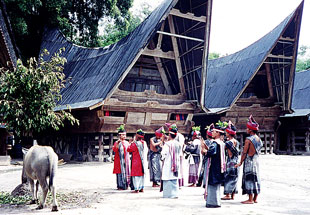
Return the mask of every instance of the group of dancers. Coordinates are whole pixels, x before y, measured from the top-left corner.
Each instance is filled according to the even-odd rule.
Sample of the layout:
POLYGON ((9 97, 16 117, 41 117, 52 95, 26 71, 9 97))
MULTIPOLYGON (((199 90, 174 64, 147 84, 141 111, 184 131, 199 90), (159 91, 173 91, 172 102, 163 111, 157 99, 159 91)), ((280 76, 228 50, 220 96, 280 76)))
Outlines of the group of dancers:
POLYGON ((149 146, 144 139, 145 134, 140 128, 136 133, 133 139, 128 142, 126 139, 125 125, 121 125, 118 129, 119 139, 113 144, 114 158, 114 167, 113 172, 116 176, 118 190, 126 190, 129 186, 133 193, 144 192, 144 176, 145 174, 144 159, 148 159, 148 166, 150 173, 150 178, 153 187, 160 187, 164 198, 178 198, 179 188, 184 185, 184 180, 183 167, 186 158, 189 163, 189 170, 188 183, 192 186, 203 186, 206 203, 206 207, 216 208, 221 206, 221 200, 229 200, 234 199, 235 195, 238 191, 237 185, 239 173, 239 168, 243 163, 242 190, 242 194, 248 194, 248 200, 241 202, 245 204, 250 204, 257 203, 257 198, 260 191, 260 180, 258 155, 263 144, 257 134, 259 126, 252 116, 250 116, 247 125, 247 132, 250 136, 246 138, 241 154, 241 158, 239 161, 239 143, 235 138, 237 131, 236 127, 230 122, 219 122, 212 124, 206 128, 206 141, 202 138, 199 125, 192 128, 191 141, 185 141, 185 137, 179 132, 176 124, 166 124, 155 131, 155 136, 150 139, 149 146), (220 192, 220 186, 224 184, 224 195, 221 199, 220 192), (143 158, 146 146, 148 150, 147 158, 143 158))

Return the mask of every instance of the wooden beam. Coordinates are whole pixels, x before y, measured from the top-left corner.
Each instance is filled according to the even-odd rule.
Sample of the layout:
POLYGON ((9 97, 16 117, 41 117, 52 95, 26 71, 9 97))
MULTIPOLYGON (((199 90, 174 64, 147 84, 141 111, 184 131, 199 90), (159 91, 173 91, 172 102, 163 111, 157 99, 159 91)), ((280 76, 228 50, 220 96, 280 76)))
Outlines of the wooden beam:
POLYGON ((286 37, 282 37, 281 35, 280 40, 287 41, 289 41, 294 42, 296 40, 294 38, 286 37))
MULTIPOLYGON (((176 38, 173 36, 171 37, 174 53, 175 57, 175 61, 177 70, 178 78, 179 79, 180 91, 182 94, 186 94, 184 83, 184 80, 182 74, 182 69, 180 60, 179 56, 179 52, 178 45, 176 38)), ((168 17, 168 21, 171 33, 174 34, 176 33, 174 24, 173 19, 173 17, 169 15, 168 17)))
POLYGON ((188 19, 200 22, 206 22, 206 16, 202 16, 198 17, 196 16, 192 13, 182 13, 178 10, 174 8, 170 11, 170 15, 172 15, 188 19))
MULTIPOLYGON (((161 49, 162 40, 163 36, 163 34, 159 34, 158 39, 157 46, 156 47, 157 49, 161 49)), ((160 31, 164 31, 165 22, 164 20, 161 26, 160 31)))
POLYGON ((169 83, 164 69, 161 62, 160 58, 156 57, 154 57, 154 59, 155 61, 159 72, 165 88, 167 92, 167 93, 171 95, 172 93, 172 91, 169 85, 169 83))
POLYGON ((287 59, 292 60, 293 58, 293 56, 289 56, 279 55, 275 55, 269 54, 268 57, 273 58, 287 59))
POLYGON ((265 64, 267 78, 268 86, 269 93, 270 97, 274 97, 274 94, 272 84, 272 80, 271 75, 270 66, 269 64, 265 64))
POLYGON ((293 63, 290 62, 263 62, 266 64, 276 64, 285 65, 289 65, 293 63))
POLYGON ((155 49, 153 50, 146 48, 143 52, 142 54, 145 55, 155 57, 170 59, 175 60, 175 56, 174 52, 170 51, 166 52, 164 52, 160 49, 155 49))
POLYGON ((89 107, 89 110, 92 110, 103 105, 104 105, 104 101, 102 101, 98 103, 89 107))
POLYGON ((161 34, 171 36, 177 37, 179 38, 191 40, 200 42, 204 42, 204 40, 197 38, 185 36, 176 34, 174 34, 162 31, 157 31, 157 33, 161 35, 161 34))

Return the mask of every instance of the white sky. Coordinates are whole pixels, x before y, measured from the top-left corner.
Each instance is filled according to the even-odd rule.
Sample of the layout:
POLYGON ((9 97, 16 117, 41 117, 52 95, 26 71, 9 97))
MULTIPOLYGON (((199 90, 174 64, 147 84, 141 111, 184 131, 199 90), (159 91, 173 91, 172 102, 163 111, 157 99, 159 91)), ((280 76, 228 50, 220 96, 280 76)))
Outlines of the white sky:
MULTIPOLYGON (((274 28, 300 4, 301 0, 213 0, 210 43, 209 51, 219 53, 222 55, 230 54, 238 51, 248 46, 262 37, 274 28)), ((304 45, 310 46, 310 0, 305 0, 304 5, 300 35, 299 46, 304 45)), ((150 1, 144 0, 134 0, 134 10, 140 6, 143 2, 146 2, 154 8, 164 0, 154 0, 150 1)))

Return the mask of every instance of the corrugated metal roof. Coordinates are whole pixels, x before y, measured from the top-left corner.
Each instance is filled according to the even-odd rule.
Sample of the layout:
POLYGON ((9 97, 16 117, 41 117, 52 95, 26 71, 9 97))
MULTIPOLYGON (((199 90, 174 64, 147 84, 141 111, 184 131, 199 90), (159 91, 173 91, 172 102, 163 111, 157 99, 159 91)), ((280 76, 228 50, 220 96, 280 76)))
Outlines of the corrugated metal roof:
POLYGON ((292 103, 292 108, 295 112, 291 114, 286 114, 286 115, 282 117, 291 117, 306 116, 310 116, 310 70, 306 71, 308 70, 300 72, 296 72, 295 76, 292 103))
POLYGON ((249 80, 259 68, 264 61, 267 55, 271 50, 273 46, 277 41, 290 20, 295 13, 295 11, 289 15, 289 16, 270 32, 259 40, 246 48, 236 53, 220 58, 208 61, 207 77, 206 81, 204 106, 208 109, 215 108, 221 108, 230 107, 235 99, 245 86, 249 80))
POLYGON ((41 47, 41 51, 45 48, 51 53, 57 52, 60 48, 65 47, 64 55, 67 59, 64 69, 66 77, 71 77, 71 83, 66 86, 61 93, 62 95, 62 100, 59 105, 70 105, 72 109, 73 105, 77 103, 79 108, 88 101, 104 100, 108 95, 129 66, 135 58, 141 49, 143 49, 148 43, 153 34, 159 29, 162 19, 172 7, 174 2, 173 0, 164 1, 164 2, 152 12, 150 16, 142 23, 130 34, 115 44, 109 46, 104 48, 86 48, 75 45, 67 40, 57 29, 46 30, 41 47))
POLYGON ((283 115, 285 116, 280 116, 281 118, 285 117, 283 118, 288 117, 293 117, 306 116, 310 116, 310 108, 306 109, 294 109, 294 113, 288 114, 283 115))
POLYGON ((307 71, 297 72, 295 74, 294 88, 292 102, 292 107, 294 110, 299 109, 310 109, 310 70, 307 71))

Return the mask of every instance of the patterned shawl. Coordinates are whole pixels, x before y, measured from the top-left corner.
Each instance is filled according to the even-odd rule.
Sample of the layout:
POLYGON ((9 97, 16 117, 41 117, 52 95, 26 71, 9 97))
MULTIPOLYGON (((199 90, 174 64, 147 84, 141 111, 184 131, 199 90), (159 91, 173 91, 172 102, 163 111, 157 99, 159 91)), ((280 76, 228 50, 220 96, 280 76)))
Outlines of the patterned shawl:
POLYGON ((127 155, 127 150, 128 144, 126 144, 123 140, 119 146, 120 163, 121 169, 122 179, 124 184, 126 184, 128 184, 129 181, 130 183, 129 161, 128 163, 129 159, 126 155, 127 155), (127 183, 126 182, 126 178, 127 179, 127 183))
POLYGON ((142 164, 142 171, 144 174, 144 164, 143 159, 144 155, 143 157, 144 153, 143 155, 144 149, 144 141, 138 141, 140 140, 134 142, 136 145, 138 149, 142 164))

